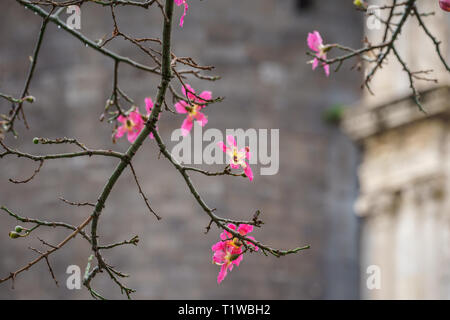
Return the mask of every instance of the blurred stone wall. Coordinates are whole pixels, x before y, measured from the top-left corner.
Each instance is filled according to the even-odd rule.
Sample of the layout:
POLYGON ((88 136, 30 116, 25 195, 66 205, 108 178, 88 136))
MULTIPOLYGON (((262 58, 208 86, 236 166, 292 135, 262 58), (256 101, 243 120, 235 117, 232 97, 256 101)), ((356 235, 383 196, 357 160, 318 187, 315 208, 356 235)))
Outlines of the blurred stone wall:
MULTIPOLYGON (((264 299, 359 298, 358 223, 352 208, 357 189, 355 173, 358 152, 338 128, 323 122, 323 111, 336 104, 349 104, 360 98, 360 75, 347 65, 327 79, 321 70, 311 71, 305 53, 307 32, 319 29, 328 43, 340 42, 353 47, 359 46, 362 36, 362 22, 349 1, 324 0, 311 2, 313 6, 299 10, 298 1, 289 0, 227 1, 191 1, 184 28, 174 27, 174 51, 181 56, 191 56, 201 63, 214 65, 222 80, 214 83, 189 81, 198 90, 210 90, 227 100, 208 109, 208 128, 273 128, 280 129, 280 171, 274 176, 256 176, 253 183, 237 178, 192 177, 206 201, 222 215, 235 218, 248 218, 259 208, 266 225, 253 233, 257 238, 276 247, 288 248, 309 243, 312 248, 297 255, 278 259, 258 254, 248 255, 219 287, 216 282, 218 267, 211 264, 211 245, 218 240, 217 228, 203 234, 208 221, 177 172, 163 159, 158 160, 158 152, 152 141, 147 141, 138 153, 134 164, 153 207, 164 217, 159 223, 148 213, 129 172, 125 172, 115 187, 100 220, 100 242, 104 244, 141 236, 139 246, 118 248, 104 254, 109 262, 132 276, 125 283, 138 290, 134 298, 145 299, 255 298, 264 299)), ((129 146, 125 139, 114 146, 110 139, 112 126, 98 121, 112 87, 112 61, 89 48, 53 25, 49 25, 30 92, 38 99, 34 104, 25 106, 31 130, 19 125, 20 137, 16 140, 9 137, 5 142, 27 152, 42 153, 73 150, 69 147, 34 146, 32 137, 75 137, 93 148, 112 148, 123 151, 129 146)), ((69 207, 57 199, 60 195, 72 201, 95 201, 117 161, 109 159, 91 157, 46 162, 39 175, 30 183, 21 186, 9 183, 8 178, 26 178, 34 171, 35 162, 12 158, 0 160, 0 203, 25 216, 59 220, 77 224, 90 214, 89 208, 69 207)), ((1 1, 0 6, 0 91, 16 95, 21 91, 41 20, 13 1, 1 1)), ((50 258, 61 287, 56 288, 43 262, 17 277, 13 291, 9 283, 0 285, 0 299, 69 299, 90 298, 85 289, 69 291, 65 286, 67 266, 75 264, 84 269, 90 252, 87 244, 79 237, 50 258)), ((55 244, 67 235, 66 231, 41 228, 30 238, 15 240, 8 239, 8 231, 17 224, 13 219, 0 214, 0 275, 5 275, 28 262, 35 254, 26 247, 40 245, 35 235, 55 244)), ((161 19, 158 9, 145 10, 117 7, 118 21, 122 31, 140 37, 160 35, 161 19)), ((155 96, 158 77, 121 65, 119 82, 121 87, 143 107, 144 97, 155 96)), ((82 33, 97 40, 112 31, 110 12, 93 4, 82 7, 82 33)), ((94 287, 110 298, 122 298, 120 291, 103 274, 94 281, 94 287)), ((183 118, 164 113, 159 128, 164 139, 169 141, 171 132, 181 124, 183 118)), ((111 49, 145 63, 151 62, 126 42, 115 41, 110 44, 111 49)), ((0 109, 4 113, 11 106, 0 99, 0 109)), ((181 8, 176 8, 176 17, 181 15, 181 8)))

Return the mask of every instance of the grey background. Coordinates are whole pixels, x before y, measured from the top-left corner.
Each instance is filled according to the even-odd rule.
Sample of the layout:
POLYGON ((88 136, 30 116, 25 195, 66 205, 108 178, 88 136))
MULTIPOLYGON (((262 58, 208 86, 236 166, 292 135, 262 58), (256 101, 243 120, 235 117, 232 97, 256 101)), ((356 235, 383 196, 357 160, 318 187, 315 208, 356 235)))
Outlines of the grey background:
MULTIPOLYGON (((181 56, 191 56, 201 63, 217 66, 214 73, 222 76, 222 80, 214 83, 191 80, 190 84, 199 91, 210 90, 216 95, 226 97, 225 101, 208 108, 209 122, 206 128, 280 128, 280 171, 274 176, 256 176, 253 183, 233 177, 212 178, 194 175, 193 179, 207 203, 222 215, 235 218, 249 218, 257 208, 261 210, 265 226, 253 234, 260 240, 275 247, 286 248, 307 244, 313 246, 309 251, 279 259, 258 254, 245 256, 241 266, 233 271, 219 287, 215 281, 219 268, 211 263, 211 245, 218 240, 218 231, 214 227, 207 236, 203 233, 208 221, 179 175, 167 161, 160 159, 153 141, 147 141, 138 153, 134 163, 144 189, 163 220, 157 222, 147 211, 128 170, 114 188, 100 221, 100 242, 104 244, 124 240, 138 234, 141 240, 138 247, 121 247, 105 253, 108 261, 131 276, 125 283, 138 291, 133 297, 141 299, 302 299, 359 298, 358 222, 351 208, 357 192, 356 168, 357 152, 348 139, 336 127, 323 122, 323 111, 336 104, 351 104, 360 97, 360 75, 347 65, 327 80, 322 70, 311 71, 305 53, 307 32, 319 29, 327 43, 339 42, 354 47, 360 46, 363 32, 361 15, 354 10, 351 1, 313 1, 311 7, 299 11, 297 1, 255 0, 249 1, 193 0, 183 29, 175 26, 173 35, 174 51, 181 56)), ((91 148, 112 148, 123 151, 129 146, 124 138, 114 146, 111 141, 112 126, 98 121, 112 87, 112 61, 87 47, 51 23, 43 42, 42 51, 30 91, 38 100, 32 105, 25 105, 30 131, 19 125, 20 136, 16 141, 8 136, 7 143, 25 152, 44 153, 70 151, 70 147, 34 146, 32 137, 76 137, 91 148)), ((39 175, 30 184, 18 185, 9 183, 8 178, 22 179, 31 175, 36 164, 30 161, 10 157, 0 161, 0 203, 25 216, 79 223, 90 213, 89 209, 68 206, 58 200, 59 195, 71 201, 95 201, 117 161, 103 158, 84 158, 46 162, 39 175)), ((41 20, 13 1, 0 1, 0 91, 18 96, 23 86, 41 20)), ((56 288, 43 261, 18 277, 13 291, 10 282, 0 285, 0 299, 77 299, 90 297, 85 289, 69 291, 65 286, 67 265, 77 264, 83 269, 90 254, 88 244, 78 237, 50 258, 61 287, 56 288)), ((40 247, 38 236, 52 243, 60 242, 68 233, 64 230, 41 229, 27 239, 11 240, 7 234, 17 223, 2 213, 0 217, 0 277, 26 264, 35 254, 27 246, 40 247)), ((159 9, 144 10, 118 7, 117 11, 120 30, 138 37, 159 36, 161 25, 159 9)), ((155 95, 158 77, 121 65, 119 82, 121 87, 143 108, 144 97, 155 95)), ((112 32, 112 21, 108 9, 89 4, 82 7, 82 32, 94 40, 112 32)), ((93 283, 95 288, 109 298, 124 298, 106 275, 100 275, 93 283)), ((147 64, 151 62, 126 42, 114 40, 108 48, 147 64)), ((172 131, 180 126, 183 118, 166 113, 161 117, 160 132, 167 142, 172 131)), ((0 111, 5 114, 11 105, 0 99, 0 111)), ((183 10, 176 8, 177 19, 183 10)))

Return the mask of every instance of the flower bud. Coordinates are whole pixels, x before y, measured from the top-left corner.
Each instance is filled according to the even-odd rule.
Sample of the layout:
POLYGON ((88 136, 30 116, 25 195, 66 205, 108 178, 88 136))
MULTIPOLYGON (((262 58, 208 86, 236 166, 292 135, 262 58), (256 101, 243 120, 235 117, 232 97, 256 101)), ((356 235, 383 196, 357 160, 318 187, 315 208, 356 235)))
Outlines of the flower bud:
POLYGON ((322 53, 326 53, 330 51, 331 49, 335 47, 335 45, 323 45, 320 49, 320 50, 322 53))
POLYGON ((16 239, 20 237, 20 236, 17 232, 13 231, 12 231, 10 232, 9 233, 9 237, 12 239, 16 239))
POLYGON ((23 99, 26 101, 30 103, 33 103, 35 101, 35 97, 33 96, 27 96, 23 99))
POLYGON ((15 227, 15 232, 20 233, 25 229, 21 226, 19 225, 15 227))
POLYGON ((363 1, 365 0, 354 0, 354 2, 353 2, 356 7, 360 8, 365 9, 367 8, 367 4, 363 1))
POLYGON ((449 12, 450 12, 450 0, 439 0, 439 4, 442 10, 449 12))
POLYGON ((38 144, 39 142, 39 138, 35 137, 34 139, 33 137, 33 142, 34 144, 38 144))

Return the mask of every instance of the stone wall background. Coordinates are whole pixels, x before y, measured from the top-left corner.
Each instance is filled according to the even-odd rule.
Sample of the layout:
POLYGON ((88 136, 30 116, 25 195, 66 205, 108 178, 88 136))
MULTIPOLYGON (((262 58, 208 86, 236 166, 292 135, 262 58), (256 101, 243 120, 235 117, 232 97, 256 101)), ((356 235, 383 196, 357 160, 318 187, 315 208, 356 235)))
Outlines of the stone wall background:
MULTIPOLYGON (((148 214, 129 172, 123 175, 113 191, 101 219, 100 231, 102 243, 121 241, 137 234, 141 240, 138 247, 118 248, 105 254, 110 263, 131 275, 126 284, 137 290, 136 299, 246 299, 359 298, 358 225, 352 208, 357 192, 356 166, 357 151, 337 127, 326 124, 322 118, 323 111, 336 103, 349 104, 360 98, 360 75, 347 65, 327 80, 322 71, 312 72, 306 62, 306 36, 309 31, 320 30, 328 43, 339 42, 355 47, 359 46, 363 31, 361 17, 352 7, 351 1, 326 0, 313 2, 311 7, 299 12, 298 1, 288 0, 229 1, 211 0, 206 2, 192 1, 184 29, 174 28, 174 49, 178 54, 195 57, 201 63, 214 65, 223 79, 215 83, 189 81, 198 90, 212 90, 215 95, 227 96, 225 101, 210 108, 208 128, 280 128, 280 170, 276 176, 257 176, 252 184, 242 179, 194 177, 194 181, 209 204, 225 216, 245 218, 260 208, 266 225, 254 233, 257 238, 276 247, 311 244, 312 250, 278 260, 260 255, 247 256, 241 265, 219 287, 216 283, 218 268, 211 264, 211 246, 219 237, 216 228, 204 236, 203 231, 208 221, 195 202, 180 177, 165 160, 158 160, 158 154, 152 142, 147 141, 136 157, 135 164, 143 187, 155 208, 163 217, 160 223, 148 214)), ((21 135, 17 141, 8 137, 7 142, 25 151, 37 153, 70 150, 62 146, 55 148, 32 145, 32 137, 76 137, 92 148, 113 148, 124 151, 128 144, 124 140, 113 146, 110 137, 112 127, 97 121, 111 90, 113 61, 88 48, 53 25, 49 25, 31 89, 38 101, 25 107, 31 130, 19 127, 21 135)), ((77 224, 91 212, 86 208, 75 208, 58 201, 58 195, 73 201, 94 201, 115 165, 115 161, 101 158, 83 158, 46 163, 38 177, 26 185, 13 185, 7 179, 27 177, 33 172, 35 164, 25 160, 10 158, 0 162, 0 203, 25 216, 62 220, 77 224)), ((0 1, 0 91, 18 95, 22 88, 41 20, 12 1, 0 1)), ((90 298, 86 290, 70 291, 65 288, 67 265, 75 264, 84 269, 90 250, 81 239, 76 239, 51 258, 61 288, 56 288, 43 262, 16 279, 14 291, 9 284, 0 285, 0 299, 71 299, 90 298)), ((12 241, 7 234, 17 223, 2 213, 0 217, 0 274, 5 275, 21 266, 35 255, 26 246, 40 246, 35 237, 12 241)), ((141 11, 136 9, 118 8, 119 23, 122 30, 140 36, 158 36, 161 23, 158 10, 141 11)), ((158 78, 123 66, 120 73, 120 86, 143 106, 144 97, 155 95, 158 78)), ((109 11, 87 4, 82 10, 82 32, 96 40, 112 30, 109 11)), ((164 114, 159 127, 163 137, 168 141, 172 131, 181 124, 182 118, 164 114)), ((93 282, 95 287, 109 298, 123 298, 105 275, 93 282)), ((145 62, 139 52, 123 42, 114 42, 110 47, 123 55, 145 62)), ((41 229, 36 235, 50 242, 60 241, 67 233, 41 229)), ((0 106, 3 113, 10 106, 1 99, 0 106)))

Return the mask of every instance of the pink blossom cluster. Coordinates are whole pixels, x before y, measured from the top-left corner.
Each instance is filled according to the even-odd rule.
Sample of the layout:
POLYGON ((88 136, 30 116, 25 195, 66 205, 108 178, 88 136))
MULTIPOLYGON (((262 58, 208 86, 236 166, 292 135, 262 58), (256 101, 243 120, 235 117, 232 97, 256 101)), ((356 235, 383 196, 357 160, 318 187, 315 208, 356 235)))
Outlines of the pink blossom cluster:
MULTIPOLYGON (((213 256, 212 262, 221 267, 216 281, 220 284, 227 275, 228 271, 232 271, 234 265, 238 267, 243 258, 244 248, 243 241, 233 235, 229 232, 225 230, 219 235, 221 240, 212 246, 213 256)), ((242 224, 237 227, 231 223, 227 225, 229 229, 236 231, 242 236, 244 236, 249 239, 253 240, 255 239, 247 234, 253 231, 253 225, 242 224)), ((246 244, 253 247, 256 252, 259 248, 249 241, 246 244)))

